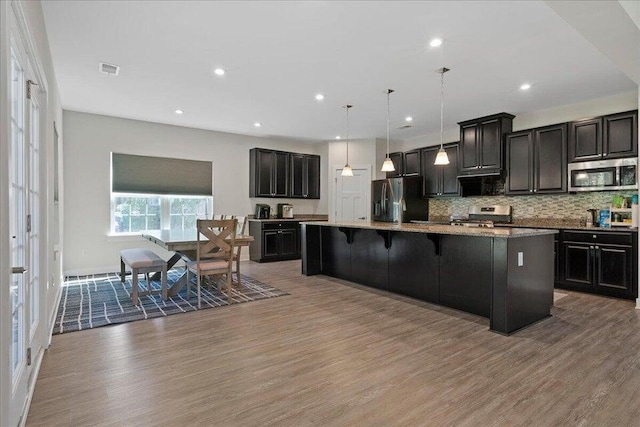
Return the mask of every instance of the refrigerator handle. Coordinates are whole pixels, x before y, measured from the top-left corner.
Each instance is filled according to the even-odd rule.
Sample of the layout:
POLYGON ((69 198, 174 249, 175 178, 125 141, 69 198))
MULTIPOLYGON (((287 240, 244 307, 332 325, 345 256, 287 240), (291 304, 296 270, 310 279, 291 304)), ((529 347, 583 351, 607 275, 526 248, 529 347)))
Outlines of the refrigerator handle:
POLYGON ((382 214, 386 216, 387 212, 387 182, 385 181, 382 186, 382 214))

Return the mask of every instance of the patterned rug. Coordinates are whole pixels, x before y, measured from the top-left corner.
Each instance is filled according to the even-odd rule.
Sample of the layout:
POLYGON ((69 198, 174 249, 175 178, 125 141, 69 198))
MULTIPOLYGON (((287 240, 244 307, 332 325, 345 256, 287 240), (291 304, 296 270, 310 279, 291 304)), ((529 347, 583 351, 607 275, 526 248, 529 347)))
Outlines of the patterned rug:
MULTIPOLYGON (((186 299, 186 286, 176 296, 163 301, 159 293, 140 297, 140 306, 133 305, 131 298, 131 274, 127 275, 124 284, 120 280, 119 272, 98 275, 66 277, 55 324, 53 334, 59 334, 103 326, 159 317, 198 310, 196 292, 192 292, 191 298, 186 299)), ((234 304, 288 295, 287 293, 250 277, 242 275, 242 287, 233 286, 231 299, 234 304)), ((214 284, 210 293, 206 286, 202 286, 202 309, 213 308, 229 305, 226 293, 219 293, 214 284)), ((168 288, 180 277, 184 270, 169 270, 168 275, 168 288)), ((144 275, 139 275, 139 284, 141 291, 146 290, 147 285, 144 275)), ((151 281, 152 289, 161 289, 160 281, 151 281)))

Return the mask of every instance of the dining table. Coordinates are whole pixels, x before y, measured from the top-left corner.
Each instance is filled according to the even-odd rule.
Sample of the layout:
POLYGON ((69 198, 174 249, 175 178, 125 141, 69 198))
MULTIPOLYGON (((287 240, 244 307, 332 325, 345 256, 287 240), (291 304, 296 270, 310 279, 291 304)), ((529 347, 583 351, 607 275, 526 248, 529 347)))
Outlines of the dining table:
MULTIPOLYGON (((177 230, 153 230, 142 233, 142 237, 171 252, 175 252, 167 262, 167 269, 171 269, 179 260, 190 261, 195 260, 197 256, 197 230, 193 229, 185 230, 175 229, 177 230)), ((172 297, 177 295, 182 288, 187 285, 187 274, 186 270, 180 277, 168 290, 168 295, 172 297)), ((234 243, 235 247, 242 246, 248 246, 255 239, 250 235, 243 235, 237 234, 234 243)))

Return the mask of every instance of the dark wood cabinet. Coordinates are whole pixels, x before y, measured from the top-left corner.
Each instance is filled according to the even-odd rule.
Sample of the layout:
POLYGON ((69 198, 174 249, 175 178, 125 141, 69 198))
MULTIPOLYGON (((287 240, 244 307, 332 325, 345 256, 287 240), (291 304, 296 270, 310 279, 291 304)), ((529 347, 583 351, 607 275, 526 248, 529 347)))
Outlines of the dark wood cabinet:
POLYGON ((502 170, 503 146, 503 139, 504 135, 511 132, 512 128, 512 121, 515 116, 505 113, 498 114, 481 118, 460 122, 460 153, 461 157, 459 170, 461 175, 485 175, 491 173, 498 173, 502 170))
POLYGON ((607 232, 563 231, 562 236, 560 259, 563 269, 559 272, 559 276, 556 280, 556 286, 630 299, 637 298, 638 294, 637 275, 637 233, 609 231, 607 232))
POLYGON ((638 110, 632 111, 572 122, 569 126, 569 162, 587 161, 614 158, 635 157, 638 153, 638 110))
POLYGON ((291 190, 290 197, 295 198, 320 199, 320 156, 314 155, 291 153, 290 156, 291 161, 290 170, 290 188, 291 190))
POLYGON ((290 153, 256 148, 250 150, 250 197, 289 197, 289 157, 290 153))
POLYGON ((509 195, 565 193, 567 189, 567 128, 566 123, 512 133, 506 136, 506 172, 505 193, 509 195))
POLYGON ((392 178, 399 177, 403 176, 404 170, 404 156, 402 152, 389 153, 389 157, 392 161, 395 169, 393 172, 387 172, 386 175, 387 178, 392 178))
POLYGON ((439 303, 439 276, 433 272, 438 271, 438 257, 436 253, 436 245, 432 236, 422 233, 389 232, 390 246, 388 253, 389 265, 388 278, 388 290, 394 292, 433 303, 439 303))
POLYGON ((351 257, 351 276, 349 280, 355 282, 379 289, 388 290, 388 251, 384 244, 385 237, 388 237, 388 232, 384 231, 379 232, 375 230, 359 229, 350 229, 352 237, 350 257, 351 257))
POLYGON ((610 158, 633 157, 637 156, 638 152, 638 110, 609 115, 603 117, 603 157, 610 158))
POLYGON ((405 152, 403 158, 404 156, 404 165, 403 176, 415 176, 420 175, 421 171, 421 162, 420 149, 405 152))
POLYGON ((439 146, 424 148, 421 151, 421 174, 423 178, 423 197, 456 196, 460 195, 460 184, 458 179, 459 151, 459 142, 443 145, 450 162, 448 165, 434 165, 439 146))
POLYGON ((295 221, 249 221, 249 234, 254 237, 254 241, 249 248, 251 261, 264 262, 296 259, 300 258, 300 247, 299 222, 295 221))

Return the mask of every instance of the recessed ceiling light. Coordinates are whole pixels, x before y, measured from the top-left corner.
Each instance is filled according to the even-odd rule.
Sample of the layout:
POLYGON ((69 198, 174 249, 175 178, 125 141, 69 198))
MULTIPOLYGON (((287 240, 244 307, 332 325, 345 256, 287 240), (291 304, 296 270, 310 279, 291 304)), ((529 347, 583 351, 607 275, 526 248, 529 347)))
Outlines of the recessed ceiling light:
POLYGON ((430 46, 433 47, 437 47, 441 45, 443 41, 439 38, 436 38, 430 41, 430 46))
POLYGON ((176 109, 175 112, 177 115, 181 115, 185 112, 184 111, 180 109, 176 109))
POLYGON ((412 122, 413 118, 411 116, 407 116, 405 119, 406 122, 412 122))
POLYGON ((215 74, 219 76, 221 76, 225 74, 225 70, 221 68, 216 68, 214 71, 215 74))
POLYGON ((521 90, 527 90, 531 88, 531 84, 525 83, 526 84, 522 84, 520 87, 521 90))
POLYGON ((316 100, 321 101, 324 99, 324 95, 322 94, 317 94, 315 97, 316 100))
POLYGON ((340 137, 339 135, 335 137, 336 140, 340 140, 341 139, 341 135, 340 137))
POLYGON ((255 122, 254 125, 256 127, 261 127, 261 123, 259 122, 255 122))

